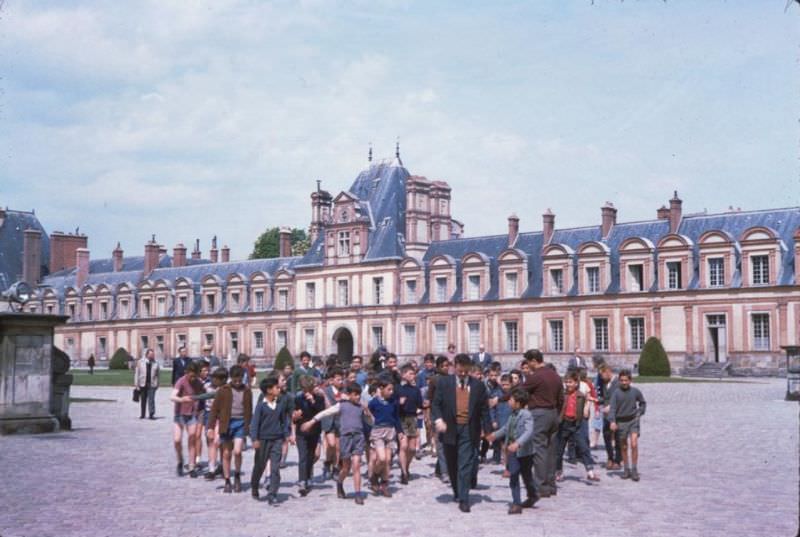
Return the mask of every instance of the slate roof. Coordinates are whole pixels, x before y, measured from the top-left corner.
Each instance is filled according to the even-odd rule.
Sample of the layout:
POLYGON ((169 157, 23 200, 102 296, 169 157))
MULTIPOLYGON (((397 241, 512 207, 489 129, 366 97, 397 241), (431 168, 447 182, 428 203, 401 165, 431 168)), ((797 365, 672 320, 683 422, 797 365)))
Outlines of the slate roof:
POLYGON ((0 293, 22 278, 23 264, 23 233, 25 229, 36 229, 42 232, 41 239, 41 272, 43 276, 48 274, 50 257, 49 236, 33 212, 20 211, 5 209, 5 218, 0 226, 0 293))

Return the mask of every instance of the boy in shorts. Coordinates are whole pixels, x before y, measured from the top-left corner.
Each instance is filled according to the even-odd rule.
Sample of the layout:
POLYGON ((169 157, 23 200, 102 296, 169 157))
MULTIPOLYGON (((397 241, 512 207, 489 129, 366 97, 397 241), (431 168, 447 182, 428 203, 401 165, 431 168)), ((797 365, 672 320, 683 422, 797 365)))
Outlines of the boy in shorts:
POLYGON ((398 437, 401 442, 404 438, 399 417, 399 407, 396 399, 392 397, 394 393, 394 385, 390 376, 381 374, 377 382, 377 390, 375 396, 369 403, 368 409, 374 421, 373 427, 370 436, 370 441, 374 454, 375 463, 370 485, 373 492, 388 498, 391 494, 388 488, 388 484, 392 447, 398 437))
POLYGON ((225 482, 223 492, 228 493, 232 492, 231 483, 231 460, 233 455, 235 468, 234 477, 234 488, 235 492, 241 492, 241 475, 242 452, 245 437, 249 432, 250 423, 252 415, 252 393, 249 387, 243 383, 244 369, 237 365, 230 368, 230 383, 222 386, 217 390, 211 410, 208 428, 213 429, 219 423, 219 436, 222 449, 222 459, 223 475, 225 482))
POLYGON ((619 387, 614 392, 611 398, 610 407, 608 415, 611 430, 615 432, 617 441, 620 445, 624 469, 622 478, 639 482, 638 463, 638 440, 640 433, 640 417, 644 415, 646 408, 646 403, 639 389, 631 386, 631 371, 625 368, 618 374, 619 387), (630 444, 630 457, 627 451, 630 444))
POLYGON ((212 480, 217 476, 222 475, 221 465, 218 464, 218 459, 219 443, 217 427, 209 429, 208 425, 210 412, 213 401, 208 400, 214 398, 217 390, 227 382, 228 378, 228 371, 223 367, 218 367, 204 384, 204 392, 195 397, 204 402, 205 408, 203 415, 203 423, 205 427, 206 444, 208 452, 208 467, 205 476, 205 480, 212 480))
MULTIPOLYGON (((324 456, 323 475, 323 481, 333 477, 336 464, 339 458, 339 439, 338 418, 334 417, 326 418, 321 421, 324 456)), ((344 372, 341 368, 333 366, 328 372, 328 384, 323 390, 326 406, 333 406, 338 402, 343 385, 344 376, 344 372)))
POLYGON ((399 413, 403 434, 400 441, 399 450, 399 461, 401 473, 401 484, 407 484, 410 476, 410 464, 417 451, 419 433, 417 423, 417 413, 422 409, 423 401, 421 390, 415 384, 416 371, 411 364, 407 364, 400 368, 401 382, 397 396, 399 403, 399 413))
POLYGON ((193 440, 195 444, 195 463, 198 468, 202 454, 203 439, 205 435, 208 415, 207 400, 198 397, 205 393, 206 386, 211 383, 209 372, 210 367, 208 363, 203 361, 198 361, 199 374, 195 382, 195 390, 196 392, 194 397, 197 401, 196 406, 196 411, 198 422, 193 440))
POLYGON ((182 441, 184 430, 187 434, 187 448, 189 459, 189 468, 191 477, 197 477, 196 460, 196 446, 195 439, 198 423, 196 412, 197 403, 194 398, 197 388, 196 380, 198 373, 198 365, 191 361, 186 367, 184 373, 175 383, 170 399, 175 403, 173 433, 173 441, 178 463, 176 472, 179 477, 183 475, 182 441))
POLYGON ((340 427, 340 440, 341 466, 337 478, 337 497, 341 499, 347 499, 343 484, 352 467, 356 504, 363 505, 363 498, 361 494, 361 460, 365 450, 365 442, 363 430, 365 410, 361 403, 362 387, 355 381, 348 384, 346 390, 346 398, 341 400, 336 404, 317 414, 301 426, 301 431, 310 433, 316 427, 319 420, 335 415, 339 415, 340 427))

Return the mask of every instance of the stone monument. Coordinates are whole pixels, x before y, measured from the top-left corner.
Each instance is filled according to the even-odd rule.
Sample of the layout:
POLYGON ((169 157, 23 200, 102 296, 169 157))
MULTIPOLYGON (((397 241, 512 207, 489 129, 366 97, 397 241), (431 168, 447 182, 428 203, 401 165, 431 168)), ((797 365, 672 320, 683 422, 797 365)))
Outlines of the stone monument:
POLYGON ((71 427, 68 412, 69 388, 72 378, 67 373, 69 363, 53 346, 54 327, 65 322, 68 317, 62 316, 12 312, 0 312, 0 434, 52 432, 71 427))

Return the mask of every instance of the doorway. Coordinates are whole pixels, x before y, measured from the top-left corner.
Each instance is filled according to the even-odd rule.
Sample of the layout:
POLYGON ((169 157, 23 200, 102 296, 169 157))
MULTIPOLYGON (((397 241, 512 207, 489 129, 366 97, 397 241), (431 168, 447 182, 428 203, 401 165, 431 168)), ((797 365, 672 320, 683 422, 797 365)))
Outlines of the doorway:
POLYGON ((349 329, 341 327, 335 331, 333 337, 333 341, 335 345, 337 357, 344 363, 349 363, 353 355, 354 347, 353 336, 349 329))
POLYGON ((727 360, 727 341, 726 318, 724 314, 706 315, 707 327, 707 361, 717 363, 725 363, 727 360))

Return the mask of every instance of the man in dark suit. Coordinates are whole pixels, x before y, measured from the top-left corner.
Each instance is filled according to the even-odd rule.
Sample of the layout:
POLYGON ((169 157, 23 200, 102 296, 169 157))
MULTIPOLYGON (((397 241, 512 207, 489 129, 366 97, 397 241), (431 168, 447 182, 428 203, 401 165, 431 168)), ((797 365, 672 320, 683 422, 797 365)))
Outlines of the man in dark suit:
POLYGON ((431 411, 436 431, 441 433, 447 467, 455 500, 459 502, 459 509, 464 513, 470 512, 469 493, 473 478, 473 470, 482 433, 491 433, 488 406, 488 395, 484 384, 468 375, 469 371, 473 364, 468 354, 458 354, 455 358, 455 375, 443 376, 437 379, 435 392, 431 411))
POLYGON ((186 346, 179 347, 179 357, 173 359, 172 370, 172 385, 174 386, 179 379, 184 375, 186 367, 192 360, 188 356, 188 352, 186 346))
POLYGON ((479 348, 479 352, 472 355, 472 361, 476 366, 480 367, 481 371, 485 371, 489 367, 493 360, 492 356, 489 352, 485 352, 485 348, 484 344, 480 344, 479 348))

